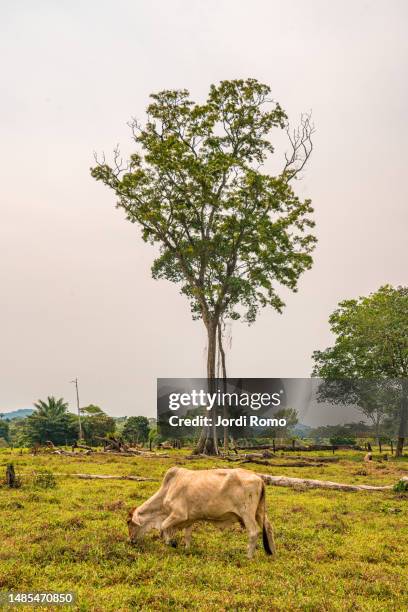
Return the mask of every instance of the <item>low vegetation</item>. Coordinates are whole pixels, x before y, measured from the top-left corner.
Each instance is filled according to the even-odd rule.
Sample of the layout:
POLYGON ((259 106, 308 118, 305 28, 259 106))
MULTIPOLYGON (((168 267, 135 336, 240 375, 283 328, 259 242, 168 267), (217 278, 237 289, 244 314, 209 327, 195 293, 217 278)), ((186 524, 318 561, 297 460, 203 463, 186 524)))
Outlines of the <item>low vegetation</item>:
MULTIPOLYGON (((176 464, 195 469, 228 465, 219 458, 187 460, 185 451, 170 451, 170 458, 158 458, 106 456, 102 453, 74 458, 49 454, 32 455, 27 451, 2 449, 0 453, 0 474, 12 461, 22 486, 14 490, 0 485, 0 590, 51 590, 74 591, 78 595, 75 609, 93 612, 115 610, 238 610, 358 610, 371 611, 402 610, 408 608, 408 495, 403 491, 346 493, 326 490, 299 490, 267 486, 268 512, 275 529, 278 557, 273 562, 259 550, 251 563, 246 558, 246 534, 238 528, 224 532, 203 524, 195 529, 191 551, 186 553, 181 545, 176 549, 166 547, 156 534, 147 538, 142 545, 129 545, 125 519, 129 509, 140 504, 155 492, 166 469, 176 464), (158 481, 84 480, 73 477, 77 473, 131 475, 152 478, 158 481)), ((408 473, 408 462, 404 459, 379 462, 377 454, 369 465, 362 462, 362 453, 343 451, 338 462, 300 467, 274 467, 249 464, 244 466, 255 471, 353 483, 392 484, 408 473)))

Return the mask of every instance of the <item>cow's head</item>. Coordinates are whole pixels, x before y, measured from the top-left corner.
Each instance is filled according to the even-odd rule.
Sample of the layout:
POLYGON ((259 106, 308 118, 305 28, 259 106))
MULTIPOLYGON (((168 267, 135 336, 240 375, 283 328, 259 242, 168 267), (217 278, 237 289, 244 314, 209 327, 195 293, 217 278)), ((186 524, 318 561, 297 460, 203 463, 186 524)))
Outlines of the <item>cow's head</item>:
POLYGON ((143 535, 142 523, 136 507, 129 511, 127 522, 128 526, 129 534, 130 541, 134 543, 136 540, 140 539, 143 535))

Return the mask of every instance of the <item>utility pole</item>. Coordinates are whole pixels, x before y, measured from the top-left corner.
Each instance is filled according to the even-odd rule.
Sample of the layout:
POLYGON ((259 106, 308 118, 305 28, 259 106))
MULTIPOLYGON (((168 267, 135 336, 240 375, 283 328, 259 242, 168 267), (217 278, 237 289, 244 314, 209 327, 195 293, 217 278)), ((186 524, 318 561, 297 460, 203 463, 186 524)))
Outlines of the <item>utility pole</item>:
POLYGON ((70 381, 70 382, 75 384, 76 388, 77 408, 78 413, 79 433, 79 439, 81 440, 83 439, 83 435, 81 417, 80 411, 79 396, 78 384, 78 380, 77 376, 74 380, 70 381))

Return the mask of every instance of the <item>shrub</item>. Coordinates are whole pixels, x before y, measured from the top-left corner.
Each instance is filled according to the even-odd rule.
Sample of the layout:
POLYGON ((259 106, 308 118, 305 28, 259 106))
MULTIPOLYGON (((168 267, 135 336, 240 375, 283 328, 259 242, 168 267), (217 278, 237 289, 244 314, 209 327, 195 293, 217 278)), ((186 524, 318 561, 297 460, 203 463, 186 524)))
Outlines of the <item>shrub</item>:
POLYGON ((356 445, 356 439, 352 437, 342 436, 343 435, 339 435, 337 436, 332 436, 330 439, 330 444, 340 446, 351 446, 356 445))
POLYGON ((48 489, 50 488, 54 488, 58 485, 55 476, 51 471, 45 469, 40 471, 35 472, 33 481, 33 485, 38 488, 48 489))
POLYGON ((395 484, 394 489, 393 487, 394 492, 399 492, 397 493, 404 492, 408 492, 408 480, 400 480, 399 482, 395 484))

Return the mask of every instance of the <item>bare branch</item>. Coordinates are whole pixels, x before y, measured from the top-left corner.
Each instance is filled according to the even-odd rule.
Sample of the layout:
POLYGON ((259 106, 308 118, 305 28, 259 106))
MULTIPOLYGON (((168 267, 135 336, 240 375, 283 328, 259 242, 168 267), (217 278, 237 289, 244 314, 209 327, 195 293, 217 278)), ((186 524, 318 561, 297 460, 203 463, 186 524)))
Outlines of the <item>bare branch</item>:
POLYGON ((290 145, 290 151, 285 153, 285 158, 286 162, 281 175, 286 176, 287 181, 294 179, 304 168, 312 152, 313 148, 312 136, 315 131, 315 127, 311 119, 311 113, 301 114, 301 121, 299 126, 292 131, 287 123, 286 130, 290 145))
MULTIPOLYGON (((119 150, 119 145, 115 145, 117 146, 113 149, 113 164, 112 171, 116 179, 124 172, 127 172, 130 168, 130 162, 124 163, 119 150)), ((96 164, 100 167, 106 166, 106 159, 104 151, 99 158, 98 154, 95 151, 93 155, 96 164)))

